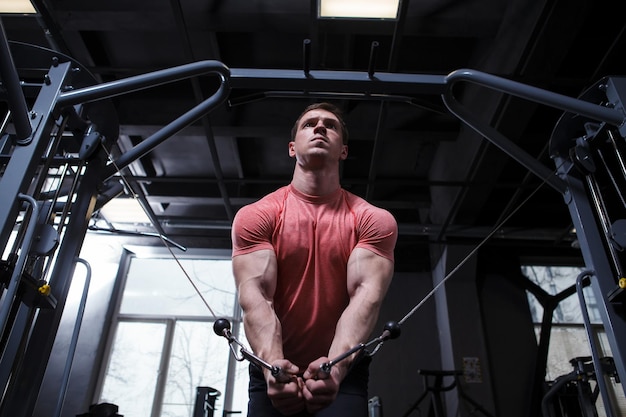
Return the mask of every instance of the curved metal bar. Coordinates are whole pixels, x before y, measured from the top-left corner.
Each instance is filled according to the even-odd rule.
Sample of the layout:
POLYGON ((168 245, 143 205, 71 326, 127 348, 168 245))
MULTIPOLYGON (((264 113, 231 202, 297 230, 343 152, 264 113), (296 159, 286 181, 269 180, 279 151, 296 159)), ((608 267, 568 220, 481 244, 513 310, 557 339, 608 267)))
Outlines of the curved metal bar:
POLYGON ((103 180, 106 180, 136 160, 142 157, 164 141, 187 126, 194 122, 225 101, 230 93, 230 69, 219 61, 211 60, 206 60, 140 75, 67 92, 60 94, 57 100, 57 105, 64 106, 110 98, 116 96, 204 74, 215 74, 219 76, 221 81, 220 87, 214 94, 125 153, 105 169, 103 180))
POLYGON ((450 90, 454 84, 460 81, 466 81, 532 101, 566 111, 576 113, 596 120, 605 122, 619 127, 626 123, 626 116, 623 112, 616 109, 609 108, 542 89, 493 75, 470 69, 460 69, 450 73, 445 79, 448 85, 450 90))
POLYGON ((57 104, 63 106, 95 101, 113 97, 131 92, 149 88, 168 83, 195 76, 212 73, 218 74, 224 83, 230 76, 230 70, 222 62, 211 60, 205 60, 144 74, 139 75, 119 80, 61 93, 57 99, 57 104))
POLYGON ((555 175, 554 172, 541 163, 536 159, 488 124, 483 122, 472 116, 472 113, 459 103, 449 88, 442 96, 442 100, 450 112, 454 115, 461 121, 483 136, 510 156, 539 177, 553 188, 562 194, 566 192, 567 188, 566 183, 555 175))
POLYGON ((221 81, 220 87, 214 94, 125 153, 105 169, 104 176, 105 180, 149 152, 165 140, 200 118, 226 100, 230 92, 230 69, 219 61, 206 60, 145 74, 62 93, 57 100, 58 106, 63 106, 104 99, 200 75, 205 74, 215 74, 219 76, 221 81))
POLYGON ((162 142, 203 116, 223 102, 227 99, 229 92, 229 86, 226 78, 223 78, 219 89, 211 96, 181 116, 159 130, 119 157, 113 164, 108 166, 106 170, 104 179, 108 179, 116 173, 134 161, 140 158, 149 152, 162 142))

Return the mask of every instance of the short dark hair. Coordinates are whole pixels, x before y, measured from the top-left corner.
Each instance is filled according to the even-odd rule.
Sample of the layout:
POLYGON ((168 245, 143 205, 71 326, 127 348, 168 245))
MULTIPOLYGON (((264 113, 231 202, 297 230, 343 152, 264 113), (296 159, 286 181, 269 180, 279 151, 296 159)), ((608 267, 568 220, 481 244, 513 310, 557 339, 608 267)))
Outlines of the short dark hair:
POLYGON ((331 103, 325 102, 321 102, 319 103, 315 103, 307 106, 297 119, 294 124, 291 131, 291 140, 294 140, 298 127, 299 123, 304 115, 308 112, 314 110, 319 109, 327 111, 333 113, 338 119, 340 123, 341 129, 342 141, 344 145, 348 143, 349 133, 345 122, 343 117, 343 113, 340 108, 331 103))

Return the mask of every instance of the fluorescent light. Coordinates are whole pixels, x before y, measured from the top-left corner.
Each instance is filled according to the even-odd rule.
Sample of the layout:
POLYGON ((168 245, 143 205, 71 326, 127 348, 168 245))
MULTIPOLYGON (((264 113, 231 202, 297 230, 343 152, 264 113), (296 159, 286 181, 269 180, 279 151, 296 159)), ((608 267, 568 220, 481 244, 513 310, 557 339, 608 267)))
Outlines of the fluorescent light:
POLYGON ((36 14, 37 11, 29 0, 2 0, 0 3, 0 13, 15 14, 36 14))
POLYGON ((389 19, 396 19, 398 14, 399 0, 319 0, 319 18, 366 18, 389 19))

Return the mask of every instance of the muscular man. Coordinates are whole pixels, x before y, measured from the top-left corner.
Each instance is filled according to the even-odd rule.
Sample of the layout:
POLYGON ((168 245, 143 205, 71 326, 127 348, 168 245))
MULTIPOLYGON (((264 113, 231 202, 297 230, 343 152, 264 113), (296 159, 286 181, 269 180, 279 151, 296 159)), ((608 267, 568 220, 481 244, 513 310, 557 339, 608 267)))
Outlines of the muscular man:
POLYGON ((393 275, 393 253, 397 237, 397 225, 393 215, 340 188, 339 162, 346 159, 348 132, 339 109, 328 103, 317 103, 306 108, 294 124, 288 154, 296 160, 293 176, 290 184, 239 210, 233 224, 233 269, 248 342, 255 354, 271 364, 280 367, 284 375, 277 379, 268 371, 251 366, 248 417, 291 415, 308 416, 367 416, 368 356, 357 354, 334 365, 329 374, 320 371, 320 365, 368 339, 377 320, 380 307, 393 275))

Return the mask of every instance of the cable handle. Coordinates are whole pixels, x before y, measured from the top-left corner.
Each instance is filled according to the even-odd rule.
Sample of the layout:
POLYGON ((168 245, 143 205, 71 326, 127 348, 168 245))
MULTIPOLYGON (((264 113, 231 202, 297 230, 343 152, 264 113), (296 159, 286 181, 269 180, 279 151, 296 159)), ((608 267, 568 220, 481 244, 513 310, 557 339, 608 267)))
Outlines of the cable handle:
MULTIPOLYGON (((229 342, 231 349, 237 361, 241 361, 245 359, 258 366, 269 370, 274 378, 279 382, 289 382, 292 377, 281 368, 270 364, 248 350, 232 335, 230 322, 227 319, 221 318, 216 320, 213 327, 216 334, 226 338, 229 342), (233 344, 239 345, 239 356, 233 347, 233 344)), ((353 354, 369 347, 375 344, 379 345, 387 340, 396 338, 400 335, 401 331, 399 323, 394 321, 390 321, 385 324, 384 329, 381 335, 364 344, 360 343, 352 348, 331 360, 320 365, 320 370, 318 374, 318 379, 326 379, 330 374, 331 368, 339 362, 344 360, 353 354)))
POLYGON ((248 350, 232 335, 230 322, 227 319, 221 318, 216 320, 213 327, 216 334, 220 336, 225 337, 228 341, 235 359, 239 361, 247 360, 252 363, 258 366, 269 370, 272 376, 279 382, 285 383, 291 381, 292 377, 281 368, 270 364, 259 357, 252 352, 248 350), (235 350, 233 344, 237 345, 239 348, 239 355, 235 350))
POLYGON ((330 373, 332 367, 339 362, 344 360, 353 354, 369 347, 375 344, 380 346, 385 340, 394 339, 400 336, 401 332, 399 323, 395 321, 390 321, 385 324, 384 329, 381 335, 364 344, 360 343, 331 360, 320 365, 320 371, 324 377, 327 377, 330 373))

